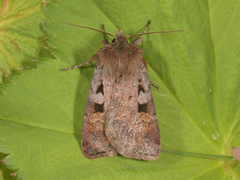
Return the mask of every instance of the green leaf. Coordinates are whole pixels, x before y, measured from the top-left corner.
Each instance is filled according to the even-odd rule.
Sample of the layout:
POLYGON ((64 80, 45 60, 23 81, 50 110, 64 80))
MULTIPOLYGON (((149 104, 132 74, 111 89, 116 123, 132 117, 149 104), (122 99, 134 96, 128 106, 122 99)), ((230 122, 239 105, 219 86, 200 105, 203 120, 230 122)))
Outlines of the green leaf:
POLYGON ((36 62, 39 58, 39 54, 43 46, 43 32, 40 23, 41 18, 43 18, 42 7, 42 2, 38 0, 26 1, 27 0, 20 1, 4 0, 0 0, 0 7, 1 8, 0 15, 0 35, 1 39, 0 44, 0 85, 5 81, 9 81, 9 75, 13 72, 21 73, 22 68, 29 68, 36 67, 36 62))
POLYGON ((50 59, 38 62, 38 68, 23 71, 23 75, 13 75, 12 79, 13 83, 2 86, 2 90, 0 110, 0 152, 8 154, 4 159, 6 165, 15 171, 16 177, 20 179, 184 179, 240 179, 240 167, 238 162, 231 157, 231 146, 239 146, 240 130, 240 99, 239 92, 240 72, 239 43, 240 5, 237 0, 229 1, 176 1, 141 1, 130 2, 125 0, 119 1, 67 1, 59 0, 55 3, 47 3, 44 9, 49 20, 44 22, 44 28, 48 34, 47 39, 51 51, 57 59, 50 59), (170 30, 185 30, 185 32, 162 34, 143 35, 141 48, 147 61, 149 78, 160 87, 160 90, 152 88, 160 128, 162 153, 157 161, 140 161, 119 156, 88 160, 82 154, 80 144, 82 124, 88 92, 94 68, 89 65, 70 71, 60 72, 58 69, 76 65, 86 61, 102 47, 101 42, 103 38, 101 33, 64 24, 58 21, 62 21, 100 29, 103 22, 107 32, 114 34, 121 28, 126 35, 136 34, 142 31, 149 19, 153 19, 147 32, 170 30))
POLYGON ((5 161, 1 159, 3 159, 8 155, 5 155, 1 153, 0 154, 0 160, 1 158, 0 165, 0 180, 9 180, 7 179, 15 180, 16 178, 14 176, 14 170, 12 170, 6 167, 5 165, 5 161))

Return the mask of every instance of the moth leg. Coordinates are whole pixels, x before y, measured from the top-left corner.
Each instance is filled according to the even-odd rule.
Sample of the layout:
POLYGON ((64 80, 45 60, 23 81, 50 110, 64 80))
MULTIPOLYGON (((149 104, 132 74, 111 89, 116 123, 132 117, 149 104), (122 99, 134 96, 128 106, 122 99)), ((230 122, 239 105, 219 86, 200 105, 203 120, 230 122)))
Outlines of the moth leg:
MULTIPOLYGON (((141 35, 135 39, 132 44, 135 45, 140 45, 142 40, 141 37, 141 35)), ((143 34, 145 32, 151 21, 150 19, 142 32, 143 34)))
POLYGON ((147 24, 143 31, 142 32, 143 34, 149 25, 151 21, 151 19, 150 19, 147 24))
POLYGON ((155 88, 160 89, 158 86, 151 81, 150 80, 150 84, 155 87, 155 88))
MULTIPOLYGON (((103 39, 102 44, 107 45, 105 44, 109 44, 108 39, 107 41, 106 37, 104 32, 103 35, 104 41, 103 39)), ((102 24, 102 31, 106 32, 105 31, 104 28, 104 24, 102 24)))
POLYGON ((94 55, 87 61, 83 63, 72 67, 62 69, 58 69, 61 71, 65 71, 68 70, 75 69, 89 63, 93 64, 92 63, 92 61, 96 59, 98 59, 98 57, 96 53, 95 55, 94 55))

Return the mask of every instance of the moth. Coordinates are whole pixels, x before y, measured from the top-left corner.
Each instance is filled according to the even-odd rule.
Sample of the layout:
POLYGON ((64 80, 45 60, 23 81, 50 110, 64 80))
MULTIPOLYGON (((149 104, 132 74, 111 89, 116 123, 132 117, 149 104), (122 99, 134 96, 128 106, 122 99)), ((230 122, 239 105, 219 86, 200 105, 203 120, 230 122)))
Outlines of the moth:
POLYGON ((71 24, 72 23, 62 22, 75 26, 94 30, 103 33, 104 39, 102 43, 104 46, 86 62, 70 68, 60 69, 62 71, 78 68, 95 60, 98 60, 91 82, 84 118, 83 126, 82 130, 81 143, 83 155, 87 158, 92 159, 103 157, 114 156, 120 154, 126 157, 145 160, 156 160, 160 154, 160 134, 158 124, 151 88, 151 83, 147 74, 147 66, 146 62, 142 56, 143 52, 136 46, 141 44, 141 36, 147 34, 173 32, 177 32, 182 30, 173 31, 155 32, 144 33, 148 26, 151 20, 150 20, 144 29, 141 34, 137 34, 126 37, 121 29, 117 31, 116 36, 104 31, 104 27, 102 24, 102 30, 71 24), (104 35, 107 34, 114 37, 110 44, 104 35), (134 36, 138 36, 131 45, 127 39, 134 36))

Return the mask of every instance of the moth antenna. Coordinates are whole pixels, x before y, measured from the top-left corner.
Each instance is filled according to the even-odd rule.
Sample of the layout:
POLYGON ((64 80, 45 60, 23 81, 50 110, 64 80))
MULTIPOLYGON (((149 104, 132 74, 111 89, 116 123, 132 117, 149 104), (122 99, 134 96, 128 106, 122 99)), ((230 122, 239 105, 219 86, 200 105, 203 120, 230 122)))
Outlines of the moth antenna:
POLYGON ((60 22, 74 26, 84 28, 89 29, 100 32, 106 34, 107 34, 115 38, 117 37, 113 35, 104 31, 99 30, 97 29, 84 26, 82 26, 70 23, 62 21, 60 21, 60 22))
POLYGON ((163 33, 168 33, 179 32, 186 31, 184 30, 177 30, 173 31, 163 31, 155 32, 151 32, 136 34, 125 37, 128 38, 136 36, 140 36, 150 34, 163 33))

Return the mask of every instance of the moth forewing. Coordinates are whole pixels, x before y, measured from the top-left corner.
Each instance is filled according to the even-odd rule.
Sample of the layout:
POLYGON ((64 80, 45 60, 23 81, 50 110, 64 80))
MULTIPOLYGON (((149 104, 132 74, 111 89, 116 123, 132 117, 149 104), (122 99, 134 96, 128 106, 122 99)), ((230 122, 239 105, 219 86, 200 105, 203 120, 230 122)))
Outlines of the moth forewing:
POLYGON ((100 88, 103 80, 102 77, 102 73, 103 69, 98 63, 95 69, 92 79, 87 102, 84 118, 82 133, 81 141, 82 151, 85 157, 92 159, 103 157, 112 156, 114 156, 119 153, 114 149, 107 138, 105 134, 105 120, 104 118, 105 114, 103 108, 103 106, 104 102, 100 100, 102 95, 103 97, 104 95, 100 88))
MULTIPOLYGON (((70 68, 60 69, 67 70, 76 68, 91 62, 96 59, 98 60, 92 79, 87 102, 84 118, 81 141, 83 154, 87 158, 91 159, 116 155, 119 153, 125 157, 146 160, 155 160, 159 157, 160 151, 160 136, 157 118, 151 90, 151 86, 148 77, 146 67, 146 63, 142 56, 142 50, 136 46, 141 44, 141 36, 145 34, 152 34, 150 33, 144 33, 150 22, 150 20, 141 34, 134 35, 126 37, 121 30, 118 30, 115 36, 109 33, 104 32, 104 28, 102 25, 102 31, 87 27, 75 25, 73 26, 95 30, 104 34, 108 34, 114 37, 113 42, 109 44, 105 36, 103 42, 104 46, 93 56, 86 62, 70 68), (128 43, 127 38, 135 36, 138 36, 132 44, 128 43)), ((166 31, 169 32, 178 32, 183 30, 176 31, 166 31)), ((167 33, 165 32, 151 32, 154 33, 167 33)), ((66 23, 72 25, 71 23, 66 23)))

